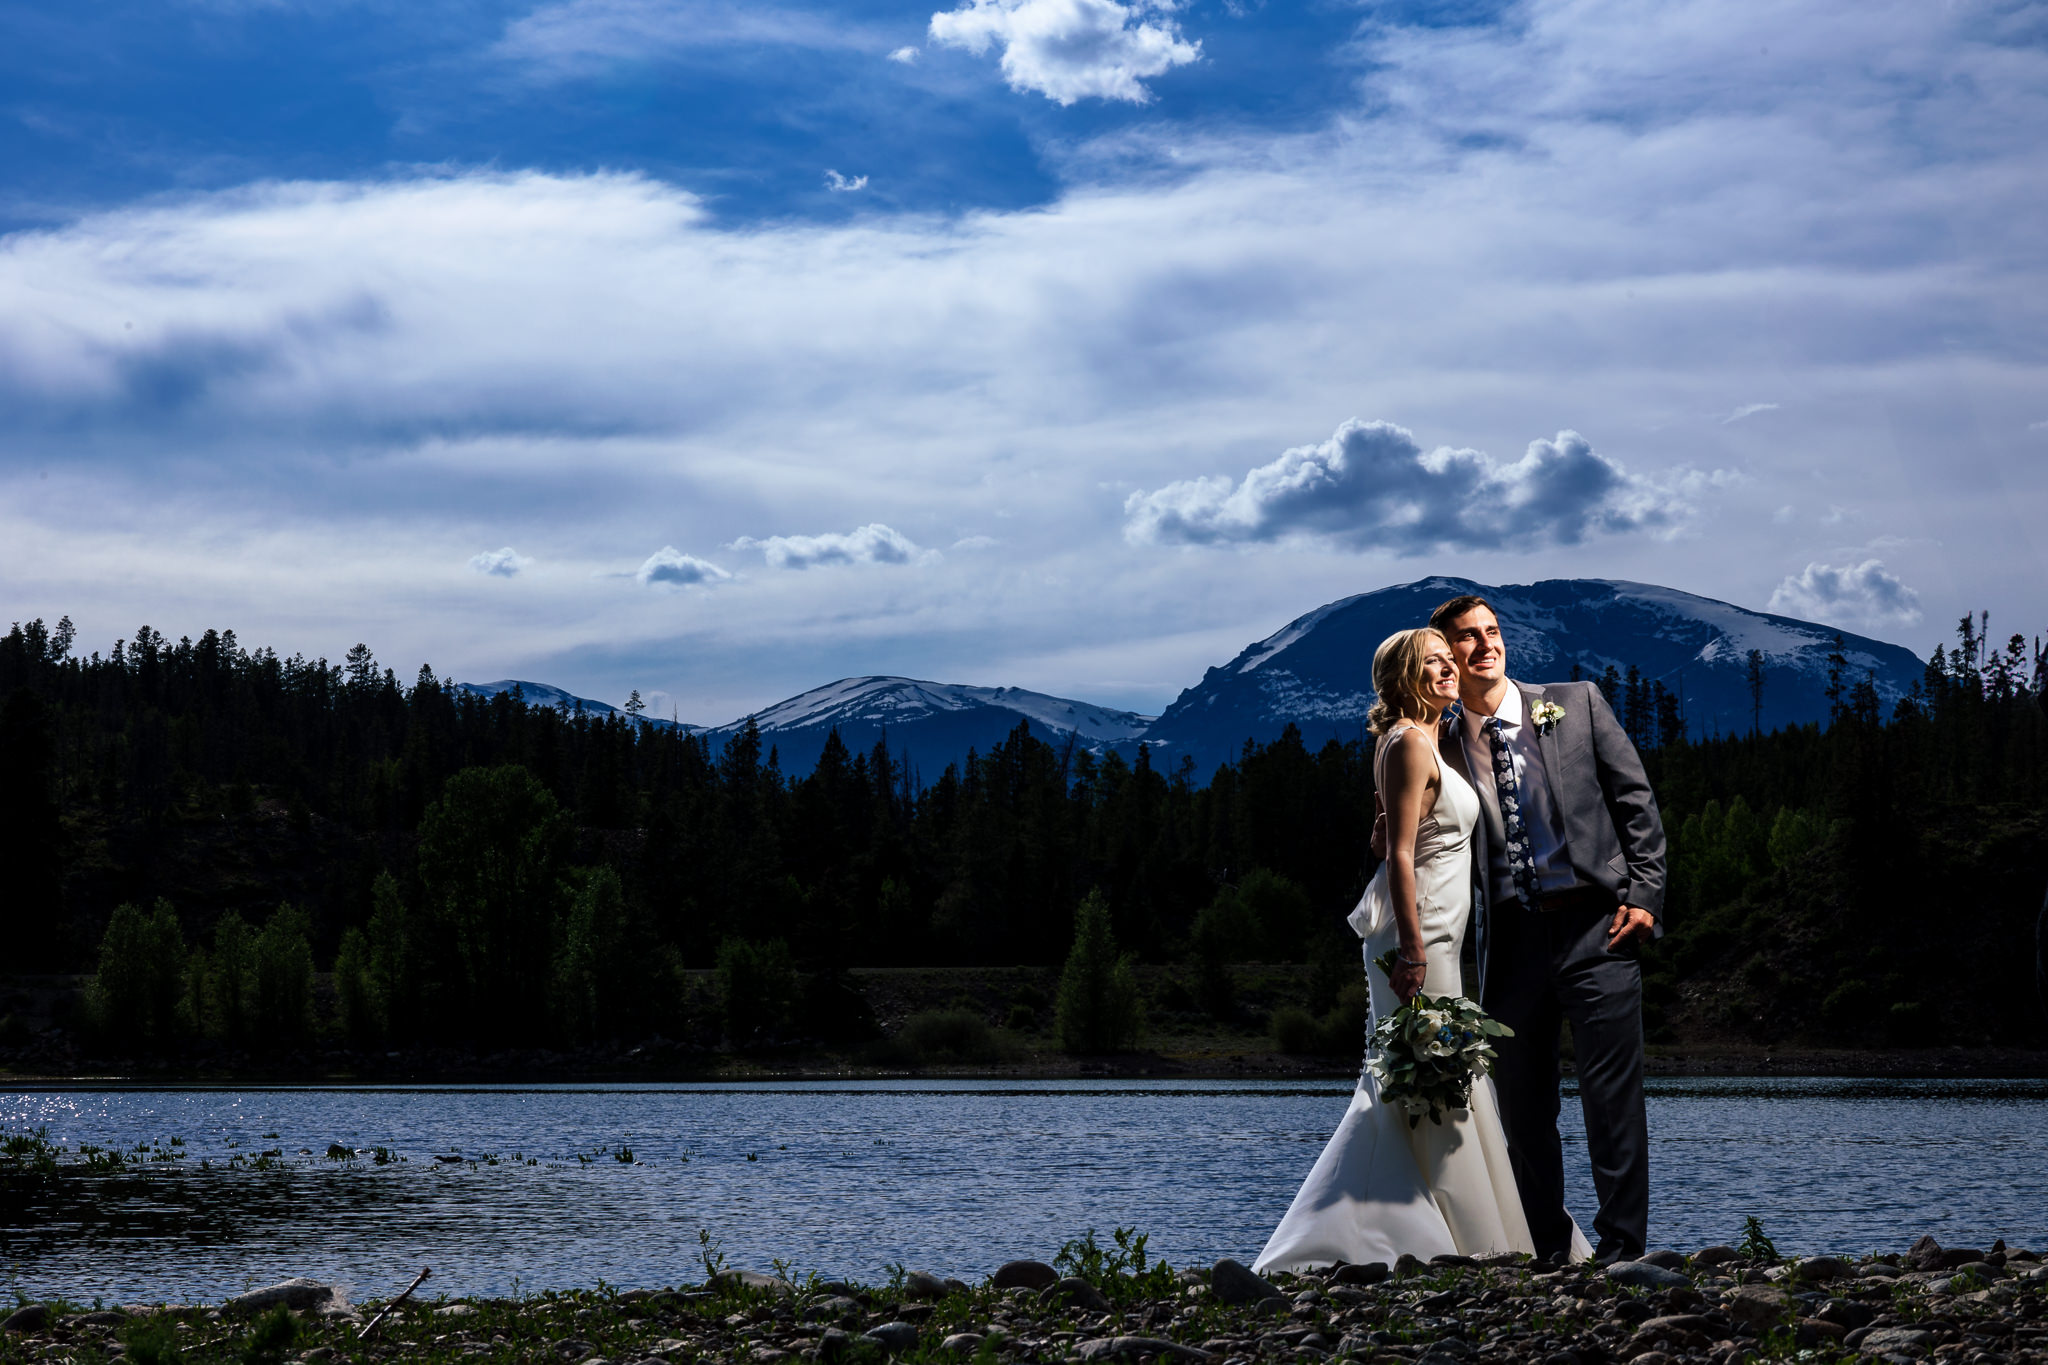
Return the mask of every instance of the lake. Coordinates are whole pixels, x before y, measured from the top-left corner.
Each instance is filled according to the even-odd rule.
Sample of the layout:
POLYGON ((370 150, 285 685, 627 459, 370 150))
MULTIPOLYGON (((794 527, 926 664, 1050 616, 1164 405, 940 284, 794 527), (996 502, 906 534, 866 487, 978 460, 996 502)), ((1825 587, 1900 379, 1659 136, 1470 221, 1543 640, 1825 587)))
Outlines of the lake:
MULTIPOLYGON (((656 1286, 702 1278, 700 1229, 734 1266, 881 1280, 890 1262, 975 1279, 1011 1257, 1051 1259, 1066 1239, 1128 1225, 1149 1233, 1151 1252, 1176 1265, 1254 1258, 1346 1106, 1348 1083, 884 1081, 707 1085, 162 1089, 74 1087, 0 1091, 0 1131, 48 1129, 54 1142, 164 1153, 122 1174, 80 1178, 26 1206, 0 1207, 0 1292, 106 1301, 208 1301, 295 1274, 344 1283, 359 1298, 392 1293, 428 1264, 433 1292, 464 1297, 595 1285, 656 1286), (367 1153, 353 1162, 326 1159, 330 1142, 367 1153), (403 1159, 379 1165, 366 1154, 378 1146, 403 1159)), ((1902 1250, 1923 1231, 1948 1244, 2048 1247, 2048 1081, 1902 1081, 1713 1078, 1652 1080, 1653 1244, 1687 1249, 1736 1238, 1754 1213, 1785 1252, 1902 1250)), ((1573 1213, 1589 1226, 1593 1205, 1575 1096, 1563 1110, 1573 1213)))

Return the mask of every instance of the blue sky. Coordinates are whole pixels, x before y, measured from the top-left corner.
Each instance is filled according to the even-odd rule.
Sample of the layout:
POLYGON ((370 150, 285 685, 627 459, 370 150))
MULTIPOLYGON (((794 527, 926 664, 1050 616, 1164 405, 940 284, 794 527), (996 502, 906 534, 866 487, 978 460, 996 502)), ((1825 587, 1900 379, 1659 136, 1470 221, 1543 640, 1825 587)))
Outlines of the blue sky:
POLYGON ((335 656, 360 639, 402 673, 535 677, 616 702, 635 687, 688 719, 717 722, 842 674, 884 672, 1036 689, 1152 711, 1247 642, 1333 597, 1443 571, 1503 582, 1588 575, 1653 581, 1927 647, 1966 609, 1990 608, 1997 632, 2048 630, 2048 233, 2048 5, 1575 1, 1439 5, 973 0, 955 6, 619 0, 433 5, 314 0, 161 0, 154 4, 0 5, 0 586, 11 618, 72 614, 89 648, 148 623, 173 635, 230 625, 246 640, 335 656))

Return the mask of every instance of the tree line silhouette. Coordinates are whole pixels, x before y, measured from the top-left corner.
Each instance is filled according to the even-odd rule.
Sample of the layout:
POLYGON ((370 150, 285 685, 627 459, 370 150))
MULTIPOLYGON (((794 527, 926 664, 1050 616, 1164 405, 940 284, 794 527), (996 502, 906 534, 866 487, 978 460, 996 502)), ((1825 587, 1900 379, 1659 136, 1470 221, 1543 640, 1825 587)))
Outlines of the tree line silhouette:
MULTIPOLYGON (((1194 1007, 1228 1016, 1234 968, 1249 961, 1311 963, 1302 1009, 1327 1015, 1360 973, 1356 943, 1342 921, 1371 871, 1365 838, 1373 807, 1369 737, 1308 749, 1293 729, 1208 773, 1087 747, 1024 727, 923 783, 882 742, 856 753, 832 736, 812 772, 792 777, 751 721, 721 746, 687 732, 456 691, 425 668, 406 686, 359 644, 338 665, 241 646, 231 631, 172 641, 148 629, 81 658, 70 624, 29 622, 0 641, 0 846, 16 970, 95 972, 94 1015, 108 1031, 165 1046, 194 1035, 261 1049, 326 1033, 353 1041, 545 1045, 662 1034, 731 1047, 872 1033, 849 966, 1060 964, 1077 950, 1077 908, 1094 897, 1085 945, 1095 981, 1121 956, 1182 966, 1194 1007), (332 971, 331 1018, 312 1008, 315 964, 332 971)), ((1649 957, 1652 1032, 1910 1041, 1954 1031, 1939 983, 1966 973, 1968 947, 2016 1001, 1988 1010, 2000 1029, 2038 1038, 2041 1020, 2021 971, 2047 853, 2042 658, 2019 637, 1993 650, 1983 622, 1966 617, 1954 648, 1936 649, 1915 692, 1889 709, 1837 652, 1830 682, 1832 722, 1740 736, 1689 737, 1673 698, 1631 668, 1599 679, 1645 754, 1672 839, 1671 935, 1649 957), (1978 906, 1966 933, 1936 909, 1947 897, 1978 906), (1688 982, 1712 979, 1708 1005, 1688 996, 1688 982)), ((1121 1016, 1089 1037, 1127 1043, 1139 1024, 1121 1016)))

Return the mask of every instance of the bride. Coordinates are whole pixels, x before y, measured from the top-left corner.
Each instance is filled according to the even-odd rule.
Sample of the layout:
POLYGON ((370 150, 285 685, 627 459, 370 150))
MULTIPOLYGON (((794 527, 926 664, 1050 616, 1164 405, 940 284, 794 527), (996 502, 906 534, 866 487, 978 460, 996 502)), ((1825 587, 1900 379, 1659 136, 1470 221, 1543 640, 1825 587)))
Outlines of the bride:
MULTIPOLYGON (((1374 1079, 1362 1073, 1349 1108, 1255 1265, 1258 1272, 1393 1261, 1406 1252, 1424 1260, 1439 1254, 1479 1255, 1535 1251, 1515 1182, 1491 1078, 1476 1080, 1469 1109, 1410 1126, 1401 1110, 1380 1101, 1374 1079)), ((1433 996, 1463 996, 1459 957, 1472 915, 1472 838, 1480 813, 1479 797, 1460 774, 1439 762, 1437 735, 1443 714, 1458 698, 1458 679, 1449 644, 1436 630, 1425 628, 1393 634, 1375 652, 1372 673, 1376 698, 1368 723, 1377 740, 1374 774, 1387 811, 1388 856, 1349 921, 1363 938, 1366 963, 1393 947, 1397 956, 1391 980, 1368 968, 1374 1019, 1383 1018, 1422 990, 1433 996)), ((1584 1256, 1583 1237, 1574 1237, 1574 1256, 1584 1256)))

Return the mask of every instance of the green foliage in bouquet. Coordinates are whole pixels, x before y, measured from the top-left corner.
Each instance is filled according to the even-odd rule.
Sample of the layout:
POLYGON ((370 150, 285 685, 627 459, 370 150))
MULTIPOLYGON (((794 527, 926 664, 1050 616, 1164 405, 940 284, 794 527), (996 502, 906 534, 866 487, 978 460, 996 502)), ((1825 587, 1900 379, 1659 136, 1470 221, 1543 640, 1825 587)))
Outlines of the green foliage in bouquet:
MULTIPOLYGON (((1497 1055, 1490 1040, 1514 1034, 1512 1029, 1488 1016, 1476 1003, 1462 996, 1433 997, 1421 993, 1375 1025, 1365 1069, 1375 1078, 1382 1099, 1401 1108, 1413 1129, 1424 1115, 1441 1125, 1445 1112, 1468 1109, 1474 1079, 1490 1074, 1497 1055)), ((1373 963, 1391 981, 1396 953, 1390 949, 1373 963)))

